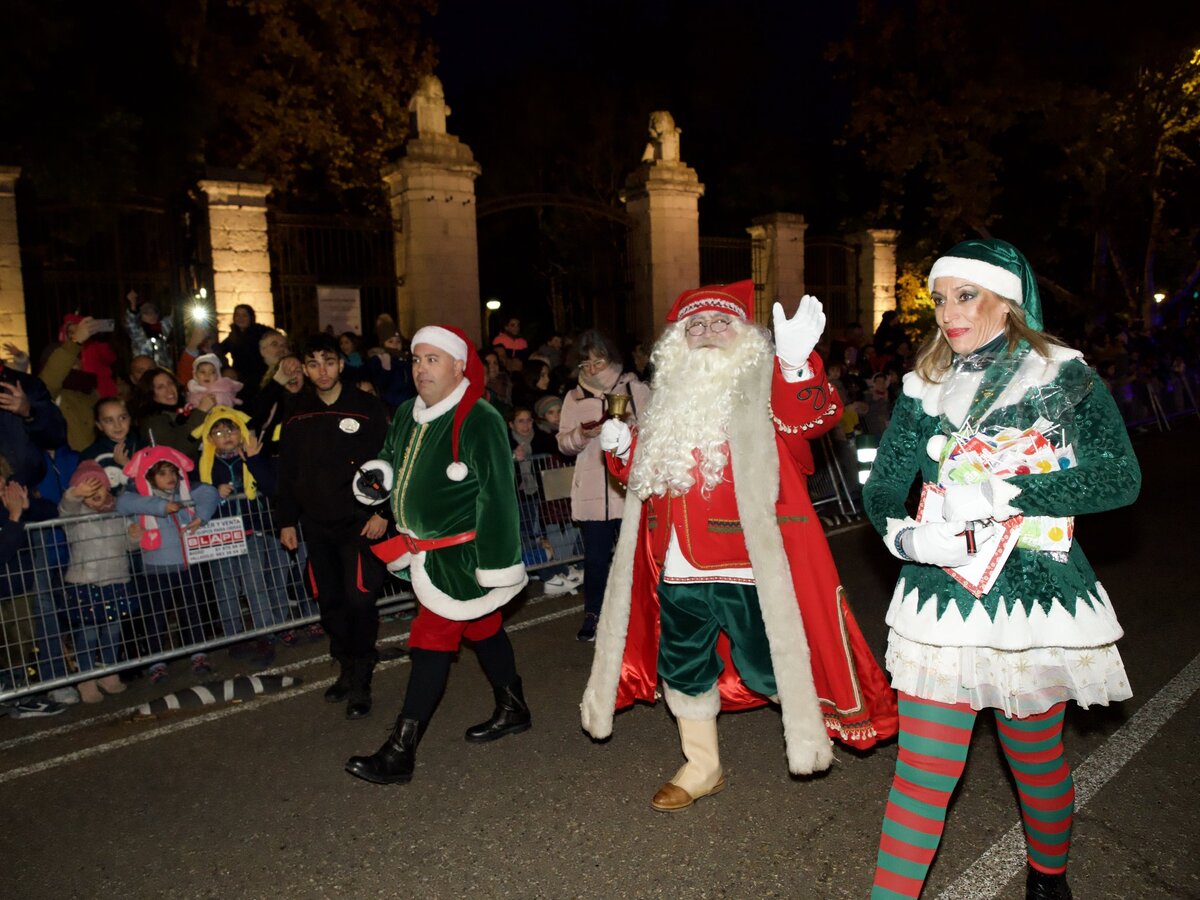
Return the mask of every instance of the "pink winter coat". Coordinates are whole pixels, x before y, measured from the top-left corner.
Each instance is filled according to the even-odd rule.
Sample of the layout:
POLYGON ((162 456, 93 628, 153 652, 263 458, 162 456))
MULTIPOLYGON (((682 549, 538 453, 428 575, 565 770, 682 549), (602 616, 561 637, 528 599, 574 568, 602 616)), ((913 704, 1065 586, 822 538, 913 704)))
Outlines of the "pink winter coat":
MULTIPOLYGON (((579 386, 568 392, 564 398, 557 441, 562 454, 576 457, 575 470, 571 492, 572 518, 578 521, 599 521, 622 518, 625 489, 607 470, 598 437, 588 438, 582 434, 582 424, 604 419, 604 397, 579 386)), ((622 373, 611 393, 630 393, 633 399, 626 421, 632 425, 636 423, 636 417, 646 409, 651 395, 649 387, 631 373, 622 373)))

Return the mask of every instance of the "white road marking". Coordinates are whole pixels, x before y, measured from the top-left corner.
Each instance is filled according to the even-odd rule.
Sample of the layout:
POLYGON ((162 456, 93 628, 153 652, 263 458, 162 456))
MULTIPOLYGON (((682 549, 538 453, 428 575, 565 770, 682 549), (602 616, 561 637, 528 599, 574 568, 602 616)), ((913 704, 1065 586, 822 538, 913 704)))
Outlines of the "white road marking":
MULTIPOLYGON (((1083 808, 1158 732, 1167 721, 1181 709, 1200 688, 1200 654, 1149 700, 1078 767, 1074 774, 1076 797, 1076 811, 1083 808)), ((999 896, 1009 881, 1026 867, 1025 844, 1022 826, 1020 821, 959 876, 940 896, 939 900, 990 900, 999 896)))
MULTIPOLYGON (((259 709, 266 705, 289 700, 327 687, 335 681, 333 677, 307 683, 279 694, 257 697, 254 701, 220 708, 135 735, 101 744, 0 773, 0 784, 53 769, 77 761, 97 756, 166 735, 175 733, 235 715, 259 709)), ((528 629, 570 615, 578 614, 583 608, 582 603, 506 627, 507 632, 512 633, 528 629)), ((269 671, 276 674, 301 668, 313 664, 311 660, 269 671)), ((408 664, 408 658, 379 663, 377 670, 408 664)), ((117 717, 127 720, 138 708, 132 707, 117 717)), ((406 639, 408 632, 388 639, 395 641, 406 639)), ((60 732, 74 729, 65 726, 60 732)), ((115 717, 106 716, 101 718, 108 720, 115 717)))

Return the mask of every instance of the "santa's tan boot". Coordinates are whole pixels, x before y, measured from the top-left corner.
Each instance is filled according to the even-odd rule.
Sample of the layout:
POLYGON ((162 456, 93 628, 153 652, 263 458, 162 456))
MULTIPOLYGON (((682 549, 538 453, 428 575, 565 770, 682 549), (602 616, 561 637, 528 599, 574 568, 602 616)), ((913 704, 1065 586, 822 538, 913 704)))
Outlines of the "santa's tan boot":
POLYGON ((653 808, 662 811, 679 811, 692 805, 696 799, 718 793, 725 788, 725 781, 719 759, 718 737, 716 719, 695 720, 679 718, 677 722, 679 729, 682 749, 687 762, 656 794, 651 802, 653 808))

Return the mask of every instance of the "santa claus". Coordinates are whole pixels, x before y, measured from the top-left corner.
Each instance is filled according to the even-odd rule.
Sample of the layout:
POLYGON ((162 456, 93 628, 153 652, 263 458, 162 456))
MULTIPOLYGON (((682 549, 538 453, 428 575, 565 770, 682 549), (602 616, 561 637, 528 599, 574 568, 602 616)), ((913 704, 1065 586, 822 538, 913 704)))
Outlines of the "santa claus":
POLYGON ((859 749, 896 733, 896 710, 892 691, 855 624, 806 485, 814 466, 810 442, 837 424, 842 402, 825 377, 821 360, 813 351, 826 322, 819 300, 806 295, 791 318, 775 304, 775 340, 752 320, 753 284, 748 281, 685 291, 670 310, 667 329, 653 350, 653 397, 635 432, 616 418, 606 423, 600 437, 612 472, 629 484, 627 503, 597 635, 595 660, 581 707, 584 730, 597 739, 611 735, 614 711, 638 700, 653 702, 660 689, 678 723, 685 764, 652 798, 654 809, 676 812, 726 787, 717 742, 717 713, 775 703, 781 706, 789 769, 799 775, 826 769, 833 759, 830 736, 859 749))

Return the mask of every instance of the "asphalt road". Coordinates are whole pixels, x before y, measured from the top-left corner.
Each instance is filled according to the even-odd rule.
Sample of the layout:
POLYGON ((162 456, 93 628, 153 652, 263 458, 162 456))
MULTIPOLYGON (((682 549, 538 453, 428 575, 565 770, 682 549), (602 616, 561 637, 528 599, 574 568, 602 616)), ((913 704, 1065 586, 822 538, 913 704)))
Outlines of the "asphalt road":
MULTIPOLYGON (((769 709, 721 717, 720 732, 728 789, 680 814, 656 813, 647 801, 680 763, 675 729, 663 707, 638 707, 618 717, 612 740, 596 745, 579 728, 577 707, 590 665, 591 647, 574 642, 580 599, 569 597, 525 600, 508 620, 535 721, 533 730, 486 746, 467 745, 461 732, 490 713, 491 695, 471 652, 462 653, 441 706, 420 747, 416 779, 408 786, 376 787, 353 779, 341 770, 347 756, 376 749, 389 728, 409 672, 405 661, 384 663, 376 677, 376 715, 354 723, 320 697, 332 674, 313 645, 281 651, 278 665, 307 679, 301 687, 241 704, 154 719, 131 719, 132 708, 163 692, 142 682, 117 699, 45 720, 0 720, 1 892, 12 898, 123 897, 751 897, 860 898, 868 895, 879 829, 896 754, 894 742, 865 755, 839 749, 833 771, 808 781, 787 775, 778 712, 769 709)), ((1200 506, 1195 447, 1200 431, 1193 419, 1169 435, 1144 435, 1136 440, 1146 479, 1135 508, 1081 520, 1077 532, 1116 605, 1127 634, 1120 647, 1137 696, 1116 708, 1069 712, 1066 747, 1081 786, 1070 875, 1078 899, 1200 897, 1200 772, 1194 760, 1200 709, 1194 511, 1200 506)), ((980 716, 967 769, 924 897, 1023 897, 1017 806, 989 718, 980 716)), ((857 617, 878 654, 886 641, 883 617, 898 567, 868 528, 835 533, 830 540, 857 617)), ((390 646, 402 646, 405 622, 384 626, 390 646)), ((218 653, 222 675, 238 668, 218 653)), ((165 687, 184 687, 182 673, 165 687)))

